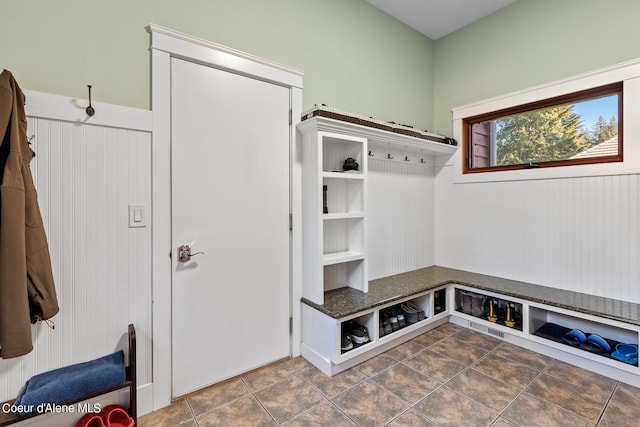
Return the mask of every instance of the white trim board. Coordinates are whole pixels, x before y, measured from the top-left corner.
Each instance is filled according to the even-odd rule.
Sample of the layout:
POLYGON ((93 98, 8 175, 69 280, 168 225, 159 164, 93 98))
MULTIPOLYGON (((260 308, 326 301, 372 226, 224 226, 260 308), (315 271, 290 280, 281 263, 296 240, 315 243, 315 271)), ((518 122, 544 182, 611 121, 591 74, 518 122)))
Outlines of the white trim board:
POLYGON ((74 122, 80 125, 87 124, 145 131, 151 132, 152 128, 152 111, 92 101, 92 106, 95 110, 95 115, 90 117, 86 113, 85 109, 89 104, 88 100, 32 91, 25 90, 26 103, 25 110, 27 116, 74 122))
POLYGON ((302 294, 301 275, 301 218, 301 173, 295 128, 301 115, 302 97, 302 72, 244 53, 150 23, 152 62, 152 101, 153 123, 152 164, 152 212, 153 246, 152 250, 153 320, 153 356, 154 388, 153 409, 157 410, 171 403, 172 396, 171 377, 171 261, 169 255, 171 251, 171 197, 170 193, 171 145, 170 63, 172 57, 196 62, 291 88, 292 125, 291 130, 291 206, 293 228, 291 246, 291 314, 293 319, 291 355, 300 355, 300 299, 302 294))
POLYGON ((160 26, 152 23, 148 26, 152 34, 152 49, 168 53, 172 56, 213 65, 218 68, 256 77, 288 87, 302 88, 302 81, 303 73, 298 70, 246 53, 196 37, 160 26))

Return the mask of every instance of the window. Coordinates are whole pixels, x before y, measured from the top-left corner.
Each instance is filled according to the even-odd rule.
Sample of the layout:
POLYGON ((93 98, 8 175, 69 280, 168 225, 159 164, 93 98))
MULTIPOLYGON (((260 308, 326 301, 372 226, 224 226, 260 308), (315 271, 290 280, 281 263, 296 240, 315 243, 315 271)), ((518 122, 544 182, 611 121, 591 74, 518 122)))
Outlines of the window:
POLYGON ((623 83, 612 84, 530 103, 463 119, 463 173, 499 171, 529 168, 538 168, 623 161, 622 120, 622 105, 623 83))

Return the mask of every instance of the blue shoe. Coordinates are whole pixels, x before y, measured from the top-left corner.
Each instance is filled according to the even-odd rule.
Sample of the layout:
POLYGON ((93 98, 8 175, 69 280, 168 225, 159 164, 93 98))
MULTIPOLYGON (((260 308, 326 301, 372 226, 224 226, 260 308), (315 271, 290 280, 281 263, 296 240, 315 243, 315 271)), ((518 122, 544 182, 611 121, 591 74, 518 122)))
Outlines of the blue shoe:
POLYGON ((638 363, 638 345, 634 344, 630 344, 618 343, 615 350, 611 355, 612 357, 620 361, 630 364, 634 364, 634 365, 638 363))
POLYGON ((595 353, 611 353, 611 347, 607 341, 603 338, 596 334, 590 334, 582 344, 580 344, 580 348, 595 353))
POLYGON ((574 346, 578 346, 586 341, 587 338, 583 331, 577 329, 573 329, 564 335, 562 338, 565 343, 574 346))

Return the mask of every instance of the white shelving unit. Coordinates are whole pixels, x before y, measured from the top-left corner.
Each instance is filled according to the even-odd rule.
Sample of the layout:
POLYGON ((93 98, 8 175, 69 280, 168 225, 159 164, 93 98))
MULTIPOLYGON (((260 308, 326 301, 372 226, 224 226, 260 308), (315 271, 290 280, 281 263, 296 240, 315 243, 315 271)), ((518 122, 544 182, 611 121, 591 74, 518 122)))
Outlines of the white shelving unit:
MULTIPOLYGON (((457 150, 455 146, 324 117, 313 117, 298 124, 297 129, 301 137, 302 185, 303 297, 315 304, 324 305, 326 292, 348 287, 368 293, 367 226, 367 164, 371 148, 407 153, 418 153, 422 156, 449 156, 457 150), (346 158, 352 158, 360 165, 357 172, 341 171, 346 158), (323 213, 324 202, 323 189, 326 185, 327 213, 323 213)), ((433 290, 402 298, 340 318, 334 318, 307 304, 302 304, 302 354, 328 375, 333 375, 395 346, 445 322, 448 312, 446 305, 446 289, 440 289, 437 299, 433 290), (381 310, 405 301, 411 301, 428 313, 427 319, 381 337, 379 327, 381 310), (371 341, 346 352, 341 352, 341 340, 342 324, 353 320, 368 329, 371 341), (437 310, 433 304, 437 300, 437 310)))
POLYGON ((303 270, 303 297, 319 305, 324 304, 324 292, 343 287, 350 287, 366 293, 368 289, 366 214, 367 163, 370 147, 383 147, 398 152, 418 153, 422 156, 450 156, 458 148, 446 144, 323 117, 313 117, 298 124, 297 129, 301 136, 303 204, 302 208, 303 270), (343 162, 351 156, 359 165, 359 172, 342 172, 343 162), (328 213, 323 213, 323 186, 327 186, 326 201, 328 213))
POLYGON ((302 214, 304 250, 303 259, 303 297, 319 304, 324 304, 324 292, 343 287, 351 287, 367 293, 368 286, 366 261, 365 210, 365 193, 367 162, 367 138, 358 137, 322 131, 316 126, 298 126, 302 135, 303 191, 303 205, 302 214), (357 171, 342 171, 344 161, 348 158, 352 158, 360 165, 357 171))

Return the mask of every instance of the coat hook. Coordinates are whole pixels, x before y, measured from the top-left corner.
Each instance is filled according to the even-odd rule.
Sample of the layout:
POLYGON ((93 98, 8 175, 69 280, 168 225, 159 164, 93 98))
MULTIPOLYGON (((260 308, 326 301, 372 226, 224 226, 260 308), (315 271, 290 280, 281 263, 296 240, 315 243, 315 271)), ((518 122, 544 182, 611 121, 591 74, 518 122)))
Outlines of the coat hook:
POLYGON ((385 158, 389 159, 393 159, 393 155, 392 157, 391 154, 387 154, 387 157, 385 158))
POLYGON ((421 158, 420 163, 425 164, 425 162, 423 158, 421 158))
POLYGON ((89 93, 89 105, 86 109, 86 114, 90 117, 94 116, 95 114, 95 110, 92 106, 91 97, 91 91, 92 85, 87 85, 89 93))
POLYGON ((411 160, 407 157, 409 156, 405 156, 404 160, 408 162, 411 160))
POLYGON ((372 151, 370 149, 368 152, 368 156, 370 157, 374 157, 374 155, 372 151))

